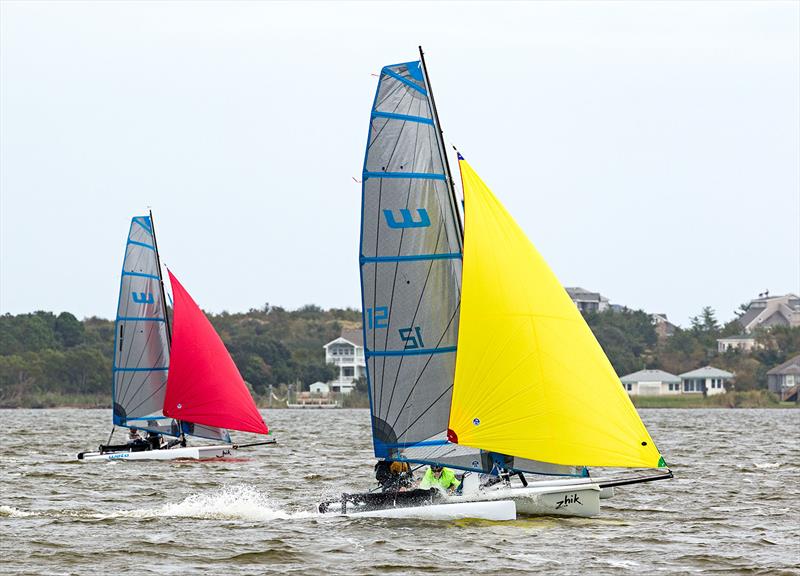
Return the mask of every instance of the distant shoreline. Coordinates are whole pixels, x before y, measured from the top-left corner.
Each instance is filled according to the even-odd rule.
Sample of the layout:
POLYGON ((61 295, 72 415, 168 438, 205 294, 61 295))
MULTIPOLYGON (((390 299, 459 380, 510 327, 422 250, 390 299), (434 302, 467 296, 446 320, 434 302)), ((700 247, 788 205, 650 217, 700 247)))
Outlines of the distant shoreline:
MULTIPOLYGON (((632 403, 638 408, 657 409, 684 408, 688 409, 731 408, 772 408, 783 409, 800 408, 800 404, 789 402, 781 402, 772 394, 765 390, 751 390, 747 391, 736 391, 709 397, 684 395, 666 396, 631 396, 632 403)), ((111 410, 111 397, 92 395, 72 395, 68 396, 48 395, 47 397, 20 401, 0 401, 0 409, 40 409, 63 408, 111 410)), ((259 409, 280 410, 302 410, 319 411, 313 408, 303 409, 288 408, 285 406, 270 406, 259 402, 259 409)), ((368 404, 359 404, 343 407, 347 409, 369 409, 368 404)))

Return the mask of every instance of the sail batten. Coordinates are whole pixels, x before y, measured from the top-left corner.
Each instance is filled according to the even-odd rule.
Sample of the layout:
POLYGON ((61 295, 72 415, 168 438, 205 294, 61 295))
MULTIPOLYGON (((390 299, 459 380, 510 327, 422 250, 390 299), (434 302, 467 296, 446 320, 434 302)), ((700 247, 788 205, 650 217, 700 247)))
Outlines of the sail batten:
POLYGON ((465 241, 461 317, 455 378, 450 413, 450 434, 459 444, 546 463, 571 466, 660 467, 664 462, 600 346, 562 286, 520 228, 470 166, 459 157, 465 200, 465 241))

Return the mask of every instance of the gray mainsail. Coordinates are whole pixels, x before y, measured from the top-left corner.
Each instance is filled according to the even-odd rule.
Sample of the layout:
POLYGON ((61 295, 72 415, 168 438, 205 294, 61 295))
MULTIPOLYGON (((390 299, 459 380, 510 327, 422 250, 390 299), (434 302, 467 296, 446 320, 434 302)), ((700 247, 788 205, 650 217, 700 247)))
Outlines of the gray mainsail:
POLYGON ((450 443, 447 436, 458 336, 462 265, 462 228, 429 84, 422 61, 385 66, 381 72, 371 114, 369 135, 363 171, 360 259, 364 340, 370 398, 374 452, 377 458, 441 464, 455 468, 487 472, 501 468, 545 474, 571 475, 584 473, 574 468, 531 461, 450 443))
POLYGON ((369 383, 375 453, 378 458, 402 459, 412 449, 426 447, 426 460, 439 460, 438 455, 455 447, 447 444, 446 435, 454 371, 458 328, 462 254, 460 226, 449 186, 424 76, 419 61, 389 66, 382 69, 372 112, 363 176, 361 251, 360 255, 366 360, 369 383))
POLYGON ((183 433, 213 439, 229 441, 230 437, 227 430, 181 424, 164 416, 163 409, 169 363, 169 334, 166 305, 162 288, 159 262, 152 220, 150 216, 137 216, 132 219, 125 250, 115 328, 115 340, 112 395, 113 399, 113 423, 118 426, 131 427, 177 436, 183 433))
POLYGON ((114 425, 133 426, 175 435, 180 433, 172 420, 164 417, 162 412, 169 359, 169 348, 166 320, 166 307, 162 297, 161 280, 151 220, 146 215, 132 218, 124 259, 116 321, 113 373, 114 425))

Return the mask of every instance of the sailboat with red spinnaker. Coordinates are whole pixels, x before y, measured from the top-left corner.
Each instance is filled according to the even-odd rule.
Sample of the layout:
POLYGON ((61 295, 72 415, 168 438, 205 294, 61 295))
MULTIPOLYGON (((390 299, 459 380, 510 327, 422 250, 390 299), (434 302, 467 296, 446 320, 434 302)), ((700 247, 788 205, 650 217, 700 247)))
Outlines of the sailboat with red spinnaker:
MULTIPOLYGON (((133 217, 127 240, 116 319, 112 393, 113 399, 113 426, 108 441, 97 450, 78 454, 80 461, 204 459, 225 457, 244 446, 232 442, 229 430, 267 435, 269 431, 258 410, 248 388, 221 339, 206 316, 172 272, 168 271, 173 297, 173 323, 169 318, 153 219, 150 215, 133 217), (121 444, 111 444, 116 426, 131 430, 128 442, 121 444), (187 436, 211 440, 214 444, 191 446, 187 445, 187 436)), ((273 444, 274 439, 246 445, 273 444)))

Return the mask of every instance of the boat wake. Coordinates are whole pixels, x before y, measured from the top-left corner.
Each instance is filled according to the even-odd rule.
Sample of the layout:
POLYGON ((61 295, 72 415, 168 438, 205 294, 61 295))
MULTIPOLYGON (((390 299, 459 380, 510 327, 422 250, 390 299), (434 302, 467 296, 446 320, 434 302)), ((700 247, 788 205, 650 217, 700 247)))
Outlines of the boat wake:
POLYGON ((311 518, 318 516, 318 512, 306 510, 292 511, 284 509, 265 494, 254 487, 247 485, 236 485, 192 495, 176 503, 169 503, 153 508, 118 510, 102 513, 89 510, 44 510, 28 511, 5 505, 0 505, 0 518, 18 518, 41 517, 71 518, 80 521, 104 521, 125 519, 189 518, 215 520, 235 520, 257 522, 311 518))
POLYGON ((164 517, 231 520, 264 521, 310 518, 318 515, 313 511, 289 511, 282 509, 269 497, 252 486, 238 485, 192 495, 177 503, 169 503, 156 508, 122 511, 113 514, 114 517, 134 518, 143 519, 164 517))

